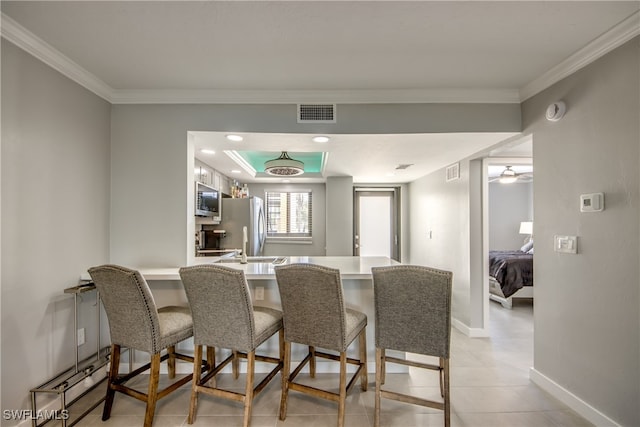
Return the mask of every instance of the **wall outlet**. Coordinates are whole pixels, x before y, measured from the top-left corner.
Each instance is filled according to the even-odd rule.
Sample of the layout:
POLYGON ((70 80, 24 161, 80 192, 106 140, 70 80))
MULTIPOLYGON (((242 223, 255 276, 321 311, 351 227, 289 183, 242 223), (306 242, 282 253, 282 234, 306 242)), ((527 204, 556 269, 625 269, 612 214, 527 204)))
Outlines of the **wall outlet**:
POLYGON ((255 299, 261 301, 259 300, 264 300, 264 287, 260 286, 257 286, 255 289, 255 299))
POLYGON ((79 347, 85 343, 85 329, 83 328, 77 330, 77 341, 79 347))

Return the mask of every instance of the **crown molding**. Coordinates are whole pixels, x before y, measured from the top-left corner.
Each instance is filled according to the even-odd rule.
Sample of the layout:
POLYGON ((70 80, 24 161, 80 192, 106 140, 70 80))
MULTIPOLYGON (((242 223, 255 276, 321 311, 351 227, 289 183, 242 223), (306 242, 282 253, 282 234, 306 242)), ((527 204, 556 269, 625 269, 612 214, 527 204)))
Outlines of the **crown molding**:
POLYGON ((306 102, 321 103, 326 102, 342 104, 389 103, 520 103, 580 69, 636 36, 640 34, 640 11, 638 11, 542 75, 519 89, 410 89, 388 90, 116 90, 3 13, 1 23, 1 36, 64 75, 112 104, 288 104, 306 102))
POLYGON ((113 91, 111 87, 76 63, 71 60, 59 51, 23 27, 7 15, 2 12, 1 25, 1 36, 7 40, 59 72, 107 101, 111 102, 111 95, 113 91))
POLYGON ((554 67, 549 70, 536 79, 521 88, 520 93, 520 98, 522 102, 588 65, 596 60, 640 34, 640 10, 636 12, 605 33, 598 37, 554 67))
POLYGON ((406 90, 401 90, 117 90, 112 93, 112 104, 170 104, 174 103, 191 104, 287 104, 306 103, 359 104, 394 103, 520 103, 518 90, 448 89, 424 89, 406 90))

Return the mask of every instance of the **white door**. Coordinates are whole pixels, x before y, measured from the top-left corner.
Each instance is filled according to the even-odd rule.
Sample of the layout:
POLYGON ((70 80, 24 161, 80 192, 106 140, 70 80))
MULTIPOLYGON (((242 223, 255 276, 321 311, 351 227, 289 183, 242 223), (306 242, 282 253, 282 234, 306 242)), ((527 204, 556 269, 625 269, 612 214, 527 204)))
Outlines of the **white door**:
POLYGON ((355 218, 354 254, 360 256, 384 256, 398 260, 397 238, 395 193, 392 188, 386 191, 356 191, 355 218))

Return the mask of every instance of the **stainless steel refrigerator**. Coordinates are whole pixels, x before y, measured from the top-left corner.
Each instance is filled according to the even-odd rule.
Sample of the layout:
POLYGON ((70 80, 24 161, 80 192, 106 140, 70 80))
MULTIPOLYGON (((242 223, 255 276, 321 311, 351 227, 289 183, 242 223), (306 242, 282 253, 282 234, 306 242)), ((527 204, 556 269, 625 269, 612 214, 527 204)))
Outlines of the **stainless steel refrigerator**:
POLYGON ((222 219, 220 225, 215 228, 225 230, 225 237, 221 239, 221 246, 225 249, 242 249, 243 245, 243 227, 247 227, 247 256, 255 256, 262 255, 266 238, 266 218, 264 208, 264 200, 258 197, 250 197, 248 198, 226 198, 222 199, 222 219))

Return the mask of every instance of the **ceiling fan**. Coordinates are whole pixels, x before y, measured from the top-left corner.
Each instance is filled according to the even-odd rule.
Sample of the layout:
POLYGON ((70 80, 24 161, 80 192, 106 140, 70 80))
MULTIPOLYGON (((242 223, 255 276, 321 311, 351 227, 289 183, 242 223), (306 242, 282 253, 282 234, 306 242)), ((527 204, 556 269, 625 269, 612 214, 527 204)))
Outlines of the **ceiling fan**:
POLYGON ((497 181, 501 183, 506 184, 514 183, 518 181, 523 182, 531 182, 533 179, 533 173, 519 173, 512 169, 512 166, 506 166, 504 170, 497 176, 489 179, 489 183, 497 181))

